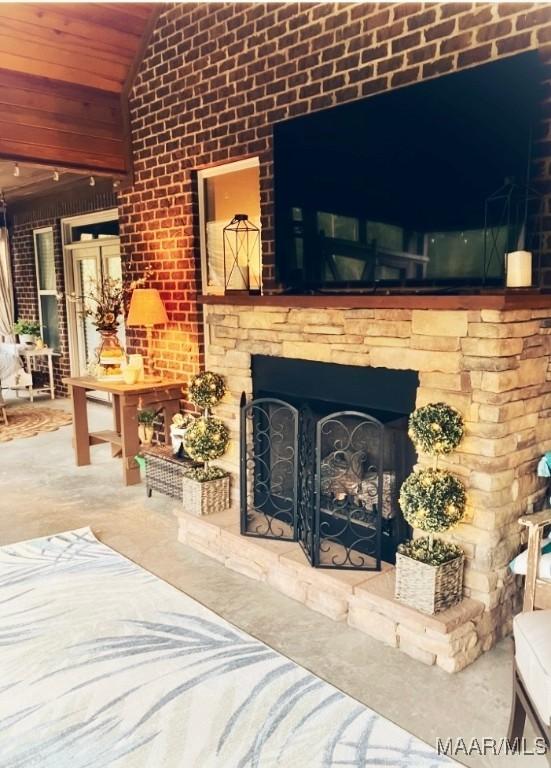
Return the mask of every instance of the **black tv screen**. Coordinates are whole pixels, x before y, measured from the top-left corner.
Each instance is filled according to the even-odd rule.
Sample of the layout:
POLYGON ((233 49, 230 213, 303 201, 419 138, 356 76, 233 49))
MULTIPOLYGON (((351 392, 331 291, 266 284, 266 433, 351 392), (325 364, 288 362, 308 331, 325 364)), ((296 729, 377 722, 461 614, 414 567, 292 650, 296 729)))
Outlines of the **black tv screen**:
MULTIPOLYGON (((532 131, 536 120, 541 72, 536 52, 530 52, 281 122, 274 127, 274 162, 276 233, 276 262, 278 279, 289 288, 314 287, 327 288, 389 286, 503 285, 503 255, 511 246, 511 231, 502 223, 500 206, 486 203, 501 188, 523 190, 529 181, 532 131), (495 254, 488 259, 488 233, 491 228, 495 254)), ((513 233, 514 247, 522 247, 527 236, 524 226, 513 233)))

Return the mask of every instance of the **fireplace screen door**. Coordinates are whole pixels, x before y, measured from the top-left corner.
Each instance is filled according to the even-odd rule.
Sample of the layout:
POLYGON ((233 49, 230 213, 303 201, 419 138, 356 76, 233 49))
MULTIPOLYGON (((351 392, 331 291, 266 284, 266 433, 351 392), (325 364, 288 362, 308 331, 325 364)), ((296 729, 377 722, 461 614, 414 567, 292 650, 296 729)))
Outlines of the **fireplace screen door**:
POLYGON ((355 411, 338 411, 319 418, 307 407, 300 409, 282 400, 271 398, 258 398, 247 403, 243 395, 241 413, 241 532, 245 535, 299 542, 312 565, 323 568, 380 570, 382 518, 390 504, 391 476, 383 470, 385 430, 382 423, 366 413, 355 411))
POLYGON ((284 401, 272 398, 259 398, 247 404, 243 395, 241 410, 240 462, 241 530, 243 534, 261 537, 296 541, 298 484, 298 466, 297 457, 298 435, 298 410, 284 401))

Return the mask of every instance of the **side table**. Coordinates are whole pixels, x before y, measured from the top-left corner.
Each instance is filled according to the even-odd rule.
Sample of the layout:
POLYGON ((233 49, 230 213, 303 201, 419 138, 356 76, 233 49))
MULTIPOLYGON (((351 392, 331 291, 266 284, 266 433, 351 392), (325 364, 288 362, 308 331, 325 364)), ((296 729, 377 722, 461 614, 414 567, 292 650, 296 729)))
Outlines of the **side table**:
POLYGON ((53 357, 60 355, 51 348, 45 347, 43 348, 32 348, 23 350, 19 353, 25 359, 25 369, 28 374, 32 376, 32 371, 36 369, 36 360, 40 357, 47 357, 49 380, 48 386, 36 387, 23 385, 16 388, 16 393, 20 390, 25 390, 29 392, 30 403, 33 403, 35 394, 49 394, 51 399, 55 399, 55 391, 53 369, 53 357))
POLYGON ((146 496, 151 497, 153 490, 181 501, 183 496, 183 475, 186 470, 198 465, 192 459, 179 459, 174 456, 170 446, 150 446, 141 450, 145 461, 146 496))
POLYGON ((164 380, 150 381, 129 385, 124 383, 100 381, 92 377, 70 377, 62 380, 70 387, 73 415, 73 442, 76 464, 82 466, 90 464, 90 447, 103 443, 111 444, 112 456, 122 458, 123 481, 126 486, 140 483, 140 470, 135 458, 139 450, 138 425, 137 416, 139 409, 164 410, 164 421, 165 441, 170 440, 170 425, 173 415, 179 411, 184 381, 164 380), (113 430, 89 431, 87 408, 87 395, 88 391, 101 391, 109 393, 113 396, 113 430))

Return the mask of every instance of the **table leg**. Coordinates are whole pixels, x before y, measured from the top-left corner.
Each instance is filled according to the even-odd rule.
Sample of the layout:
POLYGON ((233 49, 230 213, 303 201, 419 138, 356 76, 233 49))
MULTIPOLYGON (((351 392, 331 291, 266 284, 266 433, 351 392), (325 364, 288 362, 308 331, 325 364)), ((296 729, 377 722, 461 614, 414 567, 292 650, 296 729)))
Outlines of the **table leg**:
POLYGON ((53 363, 53 359, 51 351, 48 355, 48 368, 49 374, 50 392, 51 400, 55 400, 55 388, 54 384, 53 363))
MULTIPOLYGON (((121 433, 121 423, 120 400, 120 396, 113 393, 112 397, 113 419, 114 430, 120 437, 121 433)), ((121 454, 121 448, 115 445, 111 446, 112 457, 119 457, 121 454)))
POLYGON ((31 405, 34 401, 34 396, 32 378, 32 373, 33 367, 31 361, 31 357, 29 354, 25 354, 25 360, 26 362, 25 366, 27 374, 31 377, 31 383, 28 388, 30 401, 31 405))
POLYGON ((123 476, 123 480, 126 486, 140 483, 140 472, 139 467, 134 458, 139 450, 138 425, 137 418, 137 410, 135 405, 127 405, 122 397, 121 400, 120 415, 121 421, 121 425, 123 476))
POLYGON ((86 389, 82 387, 71 386, 71 392, 73 423, 74 447, 75 459, 77 466, 90 465, 90 449, 88 425, 87 408, 86 389))

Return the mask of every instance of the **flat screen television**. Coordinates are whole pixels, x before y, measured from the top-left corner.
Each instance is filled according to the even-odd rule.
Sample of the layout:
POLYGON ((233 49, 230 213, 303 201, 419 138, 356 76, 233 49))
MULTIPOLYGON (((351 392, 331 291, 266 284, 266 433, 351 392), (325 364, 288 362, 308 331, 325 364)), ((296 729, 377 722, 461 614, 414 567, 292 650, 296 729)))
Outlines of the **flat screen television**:
POLYGON ((533 129, 537 121, 541 70, 536 52, 530 52, 277 123, 274 128, 274 169, 277 278, 289 289, 372 289, 378 286, 409 288, 503 285, 503 253, 526 245, 527 232, 523 222, 513 234, 504 224, 501 204, 490 206, 487 199, 503 188, 521 196, 529 183, 533 129), (488 258, 489 229, 495 257, 488 258))

